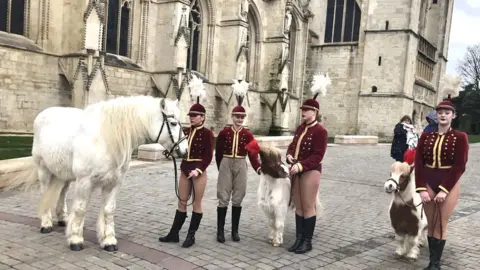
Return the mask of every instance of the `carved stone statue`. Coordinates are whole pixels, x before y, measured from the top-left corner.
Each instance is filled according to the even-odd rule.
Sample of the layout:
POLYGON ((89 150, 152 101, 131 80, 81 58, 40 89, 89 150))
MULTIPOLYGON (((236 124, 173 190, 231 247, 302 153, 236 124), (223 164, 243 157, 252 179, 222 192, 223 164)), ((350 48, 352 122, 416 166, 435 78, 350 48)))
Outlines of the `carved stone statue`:
POLYGON ((284 18, 284 33, 287 38, 290 31, 292 18, 291 9, 290 7, 287 7, 284 18))
POLYGON ((249 1, 247 0, 241 0, 240 13, 240 17, 245 20, 247 20, 248 13, 249 9, 249 1))

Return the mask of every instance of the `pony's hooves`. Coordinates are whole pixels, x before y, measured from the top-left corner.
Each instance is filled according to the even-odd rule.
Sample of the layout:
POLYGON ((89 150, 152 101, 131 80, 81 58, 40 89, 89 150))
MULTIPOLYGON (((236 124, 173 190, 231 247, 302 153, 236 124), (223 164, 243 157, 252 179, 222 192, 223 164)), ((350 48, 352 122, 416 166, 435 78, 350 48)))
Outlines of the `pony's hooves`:
POLYGON ((82 243, 78 243, 80 244, 70 244, 70 249, 73 251, 80 251, 84 249, 84 247, 82 243))
POLYGON ((53 230, 53 228, 51 227, 41 227, 40 232, 43 234, 51 233, 53 230))
POLYGON ((275 247, 278 247, 282 244, 276 243, 271 244, 275 247))
POLYGON ((106 245, 104 248, 105 251, 110 252, 118 251, 118 247, 115 245, 106 245))
POLYGON ((61 227, 66 227, 66 222, 64 221, 58 221, 58 226, 61 227))

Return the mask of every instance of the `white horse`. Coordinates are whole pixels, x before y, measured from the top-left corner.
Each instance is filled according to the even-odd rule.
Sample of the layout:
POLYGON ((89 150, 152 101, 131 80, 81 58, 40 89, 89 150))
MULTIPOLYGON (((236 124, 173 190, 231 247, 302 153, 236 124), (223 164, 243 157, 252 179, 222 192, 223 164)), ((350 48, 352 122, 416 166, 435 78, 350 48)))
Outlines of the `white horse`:
POLYGON ((414 260, 418 259, 419 247, 427 245, 427 220, 421 203, 421 199, 418 193, 416 193, 414 167, 404 162, 396 162, 392 164, 392 170, 390 178, 384 183, 384 188, 387 193, 393 193, 389 209, 389 215, 392 226, 395 232, 398 245, 395 254, 400 257, 405 256, 407 259, 414 260))
POLYGON ((83 249, 83 231, 85 214, 92 192, 97 187, 101 188, 103 200, 97 224, 97 236, 101 247, 107 251, 117 251, 117 245, 114 227, 114 214, 116 206, 116 198, 129 166, 133 150, 142 143, 149 140, 162 144, 166 149, 170 149, 170 154, 180 157, 187 152, 187 144, 179 120, 178 100, 172 100, 147 96, 132 96, 113 99, 90 105, 83 110, 75 108, 57 107, 48 108, 38 114, 34 122, 34 137, 32 151, 32 163, 27 171, 19 173, 8 179, 4 185, 9 189, 21 187, 26 190, 36 186, 39 178, 42 195, 42 199, 39 205, 39 214, 41 218, 41 233, 52 233, 52 220, 51 209, 56 203, 56 210, 59 226, 67 226, 65 232, 70 249, 76 251, 83 249), (71 182, 76 182, 72 210, 68 218, 65 195, 71 182))
MULTIPOLYGON (((280 149, 273 147, 269 148, 262 148, 259 152, 261 163, 262 174, 260 176, 260 180, 257 193, 258 204, 268 219, 269 227, 269 241, 275 248, 283 244, 283 236, 285 220, 289 210, 295 211, 295 206, 293 200, 291 200, 291 184, 288 167, 282 163, 280 149)), ((317 200, 316 204, 317 216, 319 216, 321 211, 322 206, 317 196, 317 200)))

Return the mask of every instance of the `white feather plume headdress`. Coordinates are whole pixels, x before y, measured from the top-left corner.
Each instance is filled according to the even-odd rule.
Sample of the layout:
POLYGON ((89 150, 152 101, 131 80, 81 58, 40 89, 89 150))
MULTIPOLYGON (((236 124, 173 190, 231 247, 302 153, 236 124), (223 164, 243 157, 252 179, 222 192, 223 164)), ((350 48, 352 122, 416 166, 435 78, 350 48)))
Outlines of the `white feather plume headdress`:
POLYGON ((246 94, 249 88, 249 83, 248 83, 244 80, 243 79, 240 83, 238 80, 233 80, 234 84, 232 84, 233 92, 235 95, 236 96, 238 105, 241 105, 246 94))
POLYGON ((446 97, 447 99, 451 99, 458 96, 461 88, 461 77, 459 76, 453 76, 448 74, 444 74, 440 81, 440 90, 439 92, 442 97, 446 97))
POLYGON ((313 76, 313 77, 311 89, 312 94, 314 94, 313 100, 314 99, 316 99, 319 93, 322 92, 322 96, 326 96, 327 86, 331 85, 331 80, 328 75, 328 72, 324 75, 318 73, 313 76))
POLYGON ((205 87, 202 79, 198 78, 195 74, 191 74, 192 78, 189 83, 188 86, 190 91, 190 95, 192 100, 197 103, 199 103, 205 99, 206 95, 205 87))

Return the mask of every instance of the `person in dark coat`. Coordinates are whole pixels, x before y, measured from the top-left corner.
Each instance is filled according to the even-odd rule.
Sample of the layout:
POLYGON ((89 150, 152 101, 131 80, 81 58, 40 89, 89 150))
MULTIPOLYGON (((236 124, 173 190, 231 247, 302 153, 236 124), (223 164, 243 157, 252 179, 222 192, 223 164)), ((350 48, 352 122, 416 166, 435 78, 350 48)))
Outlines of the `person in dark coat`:
POLYGON ((392 142, 391 151, 391 157, 395 160, 400 162, 404 162, 403 161, 404 154, 408 148, 407 141, 407 131, 404 127, 404 124, 413 124, 411 119, 408 115, 404 115, 401 119, 399 123, 395 125, 394 132, 394 137, 392 142))

